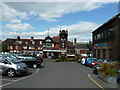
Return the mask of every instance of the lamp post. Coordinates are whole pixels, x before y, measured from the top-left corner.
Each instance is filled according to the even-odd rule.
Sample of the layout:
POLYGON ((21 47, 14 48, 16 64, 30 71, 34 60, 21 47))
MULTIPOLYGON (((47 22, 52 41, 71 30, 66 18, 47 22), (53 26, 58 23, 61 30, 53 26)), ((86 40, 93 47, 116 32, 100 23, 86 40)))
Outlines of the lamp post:
POLYGON ((88 57, 90 57, 92 53, 92 43, 89 39, 89 43, 87 45, 88 50, 89 49, 88 53, 88 57))

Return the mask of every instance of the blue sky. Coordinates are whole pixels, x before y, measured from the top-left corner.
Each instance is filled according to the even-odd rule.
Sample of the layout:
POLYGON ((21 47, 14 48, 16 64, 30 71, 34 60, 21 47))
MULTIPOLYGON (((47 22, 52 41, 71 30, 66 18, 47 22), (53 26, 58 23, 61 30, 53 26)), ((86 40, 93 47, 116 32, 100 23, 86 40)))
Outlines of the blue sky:
POLYGON ((22 2, 24 3, 17 2, 13 2, 7 3, 9 2, 6 3, 2 3, 2 7, 3 9, 2 14, 3 12, 2 25, 3 29, 2 27, 3 40, 7 38, 14 38, 18 35, 20 35, 22 39, 23 38, 29 38, 32 36, 34 36, 36 38, 44 38, 46 37, 48 32, 47 31, 48 27, 50 30, 50 36, 54 36, 58 35, 58 31, 61 29, 67 29, 69 32, 69 40, 73 41, 75 37, 80 42, 86 41, 84 42, 86 42, 90 40, 91 38, 91 32, 97 28, 108 20, 114 16, 118 13, 118 3, 114 2, 110 3, 90 2, 92 3, 87 2, 81 3, 83 2, 67 3, 53 3, 49 2, 45 3, 36 3, 22 2), (7 36, 6 33, 9 33, 7 36))

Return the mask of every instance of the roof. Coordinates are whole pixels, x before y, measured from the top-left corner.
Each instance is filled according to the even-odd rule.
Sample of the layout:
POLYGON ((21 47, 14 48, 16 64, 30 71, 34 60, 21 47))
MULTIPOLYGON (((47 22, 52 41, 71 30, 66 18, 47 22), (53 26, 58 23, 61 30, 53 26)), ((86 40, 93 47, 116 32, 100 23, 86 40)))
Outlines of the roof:
POLYGON ((52 36, 52 40, 56 43, 59 43, 60 41, 60 36, 55 36, 53 38, 52 36))
POLYGON ((102 27, 114 20, 119 16, 120 16, 120 13, 118 13, 118 14, 114 16, 110 19, 107 21, 102 25, 92 32, 93 33, 97 31, 102 27))
POLYGON ((87 44, 76 44, 75 47, 77 49, 88 49, 87 44))

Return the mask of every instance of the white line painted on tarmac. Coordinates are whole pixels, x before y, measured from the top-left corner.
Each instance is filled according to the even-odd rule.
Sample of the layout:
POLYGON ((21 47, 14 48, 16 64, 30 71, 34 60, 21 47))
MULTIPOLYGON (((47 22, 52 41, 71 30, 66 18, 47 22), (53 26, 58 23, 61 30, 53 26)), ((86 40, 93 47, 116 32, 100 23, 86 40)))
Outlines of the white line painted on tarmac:
POLYGON ((0 88, 8 85, 16 82, 30 77, 38 73, 39 69, 40 68, 38 68, 35 73, 28 76, 26 76, 24 77, 13 81, 0 86, 0 88))
POLYGON ((8 81, 15 81, 13 80, 5 79, 1 79, 1 80, 8 81))

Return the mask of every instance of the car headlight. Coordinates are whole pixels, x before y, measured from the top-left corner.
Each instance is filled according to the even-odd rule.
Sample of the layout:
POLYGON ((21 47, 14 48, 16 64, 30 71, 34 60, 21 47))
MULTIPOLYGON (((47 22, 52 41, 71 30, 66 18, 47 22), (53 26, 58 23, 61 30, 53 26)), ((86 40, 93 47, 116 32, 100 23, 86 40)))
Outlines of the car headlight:
POLYGON ((100 67, 95 67, 98 69, 100 69, 100 67))
POLYGON ((19 69, 22 67, 18 66, 16 67, 19 69))

